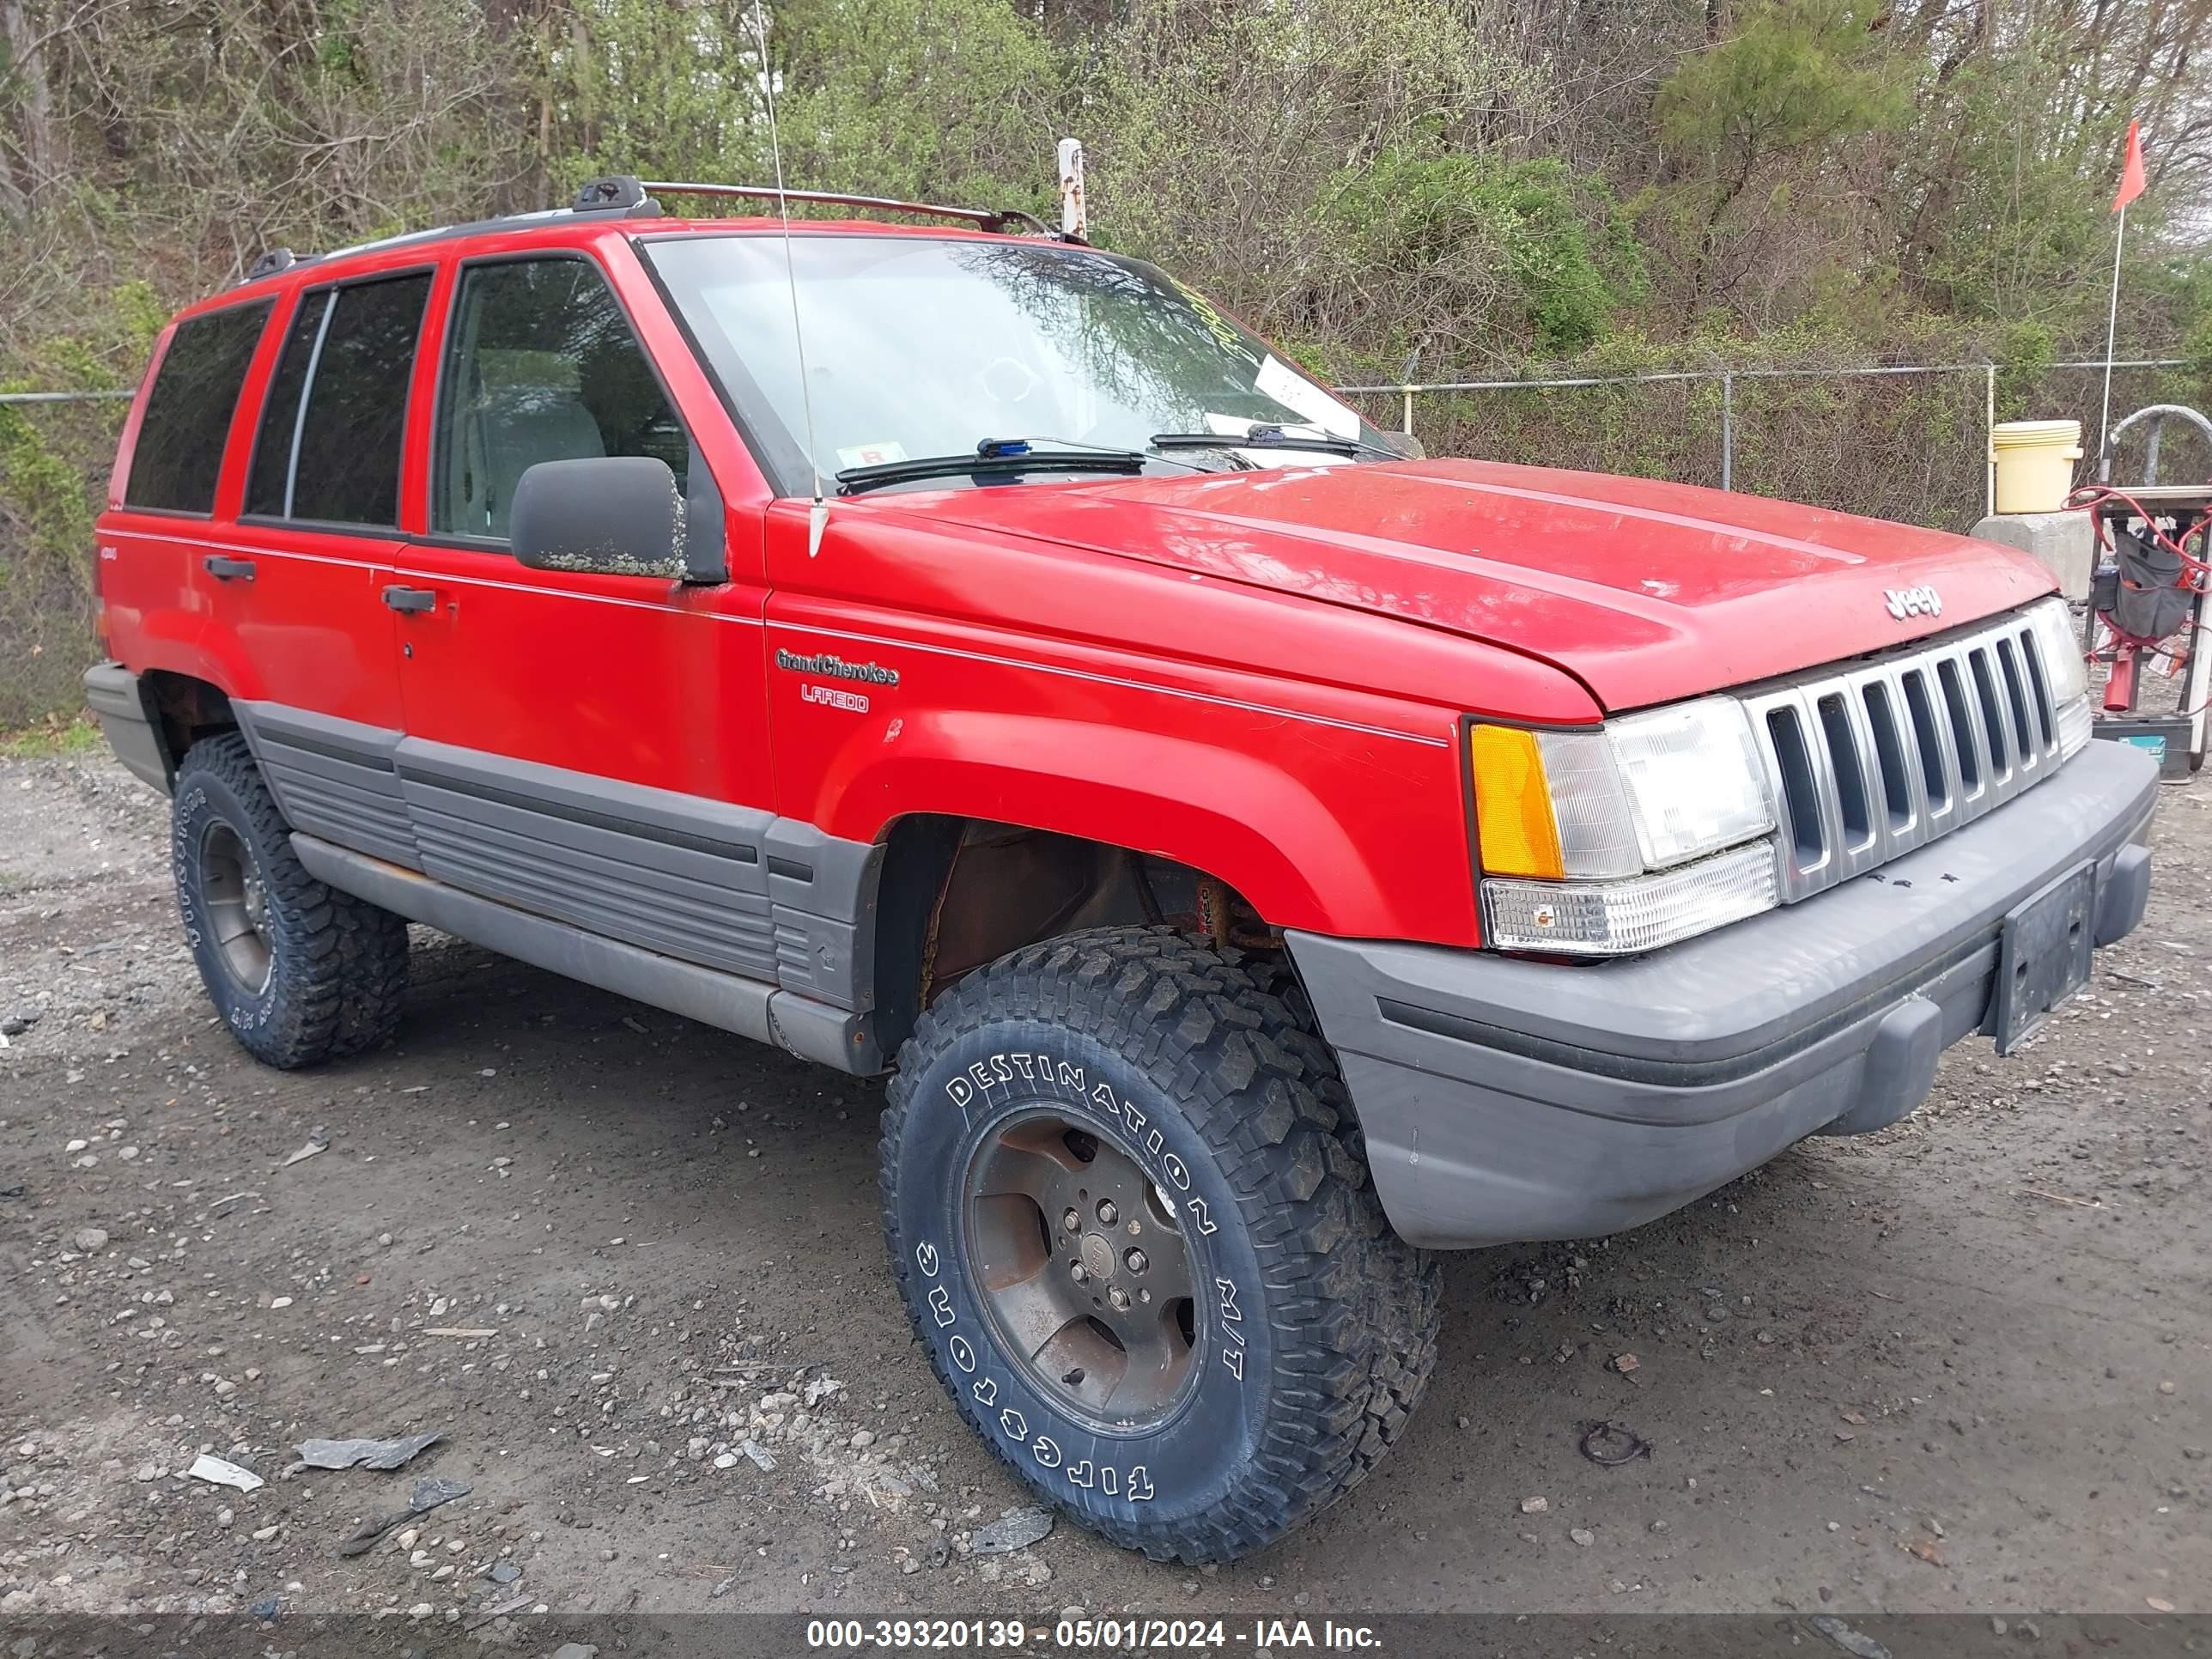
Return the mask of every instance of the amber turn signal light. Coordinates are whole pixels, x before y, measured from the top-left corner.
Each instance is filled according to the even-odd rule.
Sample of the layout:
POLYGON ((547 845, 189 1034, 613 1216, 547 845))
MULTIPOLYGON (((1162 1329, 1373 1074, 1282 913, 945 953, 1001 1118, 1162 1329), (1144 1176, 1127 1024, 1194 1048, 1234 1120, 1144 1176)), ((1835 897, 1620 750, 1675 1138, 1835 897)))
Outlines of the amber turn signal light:
POLYGON ((1480 860, 1486 874, 1559 878, 1565 875, 1561 843, 1537 735, 1520 728, 1477 724, 1469 727, 1468 747, 1480 860))

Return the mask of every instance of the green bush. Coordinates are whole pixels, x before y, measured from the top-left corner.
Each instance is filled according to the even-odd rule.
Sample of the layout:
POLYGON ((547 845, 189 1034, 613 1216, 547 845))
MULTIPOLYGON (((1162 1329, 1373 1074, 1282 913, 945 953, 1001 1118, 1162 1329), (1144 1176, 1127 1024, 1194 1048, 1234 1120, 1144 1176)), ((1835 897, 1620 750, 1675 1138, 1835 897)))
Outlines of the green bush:
POLYGON ((1527 342, 1539 356, 1568 356, 1594 344, 1609 330, 1616 310, 1644 287, 1643 260, 1628 228, 1603 180, 1574 174, 1556 159, 1510 160, 1493 152, 1426 155, 1392 148, 1359 168, 1345 170, 1326 190, 1319 233, 1352 263, 1354 279, 1394 278, 1423 292, 1425 307, 1462 317, 1486 313, 1487 326, 1527 342))
MULTIPOLYGON (((2190 142, 2212 20, 2206 6, 1888 5, 1881 0, 1729 0, 1729 4, 1589 7, 1558 0, 165 0, 161 6, 10 0, 35 50, 0 62, 0 383, 45 389, 129 386, 167 312, 235 278, 266 246, 324 250, 394 230, 562 203, 584 177, 617 172, 764 183, 772 177, 764 91, 774 85, 790 184, 1052 212, 1054 142, 1085 140, 1095 240, 1158 260, 1320 374, 1350 384, 1778 365, 1996 362, 2001 414, 2099 416, 2101 377, 2053 366, 2101 351, 2112 253, 2112 186, 2128 112, 2145 113, 2154 186, 2131 210, 2119 333, 2122 355, 2187 355, 2187 368, 2117 375, 2113 408, 2212 399, 2212 261, 2197 206, 2212 195, 2212 149, 2190 142)), ((1733 406, 1738 487, 1942 524, 1969 521, 1981 498, 1982 375, 1934 379, 1737 380, 1733 406)), ((0 725, 70 706, 89 641, 88 544, 121 409, 105 404, 0 410, 0 725)), ((1698 382, 1424 398, 1415 418, 1432 449, 1717 482, 1720 390, 1698 382)), ((2212 465, 2184 444, 2174 465, 2212 465)))

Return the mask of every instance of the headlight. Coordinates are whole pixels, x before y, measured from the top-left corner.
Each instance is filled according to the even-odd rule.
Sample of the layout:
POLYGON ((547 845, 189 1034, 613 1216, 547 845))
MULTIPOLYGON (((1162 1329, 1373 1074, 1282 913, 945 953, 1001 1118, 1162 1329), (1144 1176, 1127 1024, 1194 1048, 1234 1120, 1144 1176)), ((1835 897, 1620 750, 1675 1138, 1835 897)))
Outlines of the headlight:
POLYGON ((1747 715, 1735 700, 1717 696, 1609 721, 1595 730, 1543 732, 1477 723, 1469 727, 1468 744, 1486 937, 1501 947, 1603 956, 1650 950, 1775 906, 1779 894, 1771 837, 1776 821, 1747 715))
POLYGON ((2055 596, 2030 605, 2027 614, 2034 629, 2041 661, 2049 680, 2048 689, 2057 716, 2057 729, 2062 760, 2071 757, 2089 740, 2092 723, 2084 652, 2066 601, 2055 596))

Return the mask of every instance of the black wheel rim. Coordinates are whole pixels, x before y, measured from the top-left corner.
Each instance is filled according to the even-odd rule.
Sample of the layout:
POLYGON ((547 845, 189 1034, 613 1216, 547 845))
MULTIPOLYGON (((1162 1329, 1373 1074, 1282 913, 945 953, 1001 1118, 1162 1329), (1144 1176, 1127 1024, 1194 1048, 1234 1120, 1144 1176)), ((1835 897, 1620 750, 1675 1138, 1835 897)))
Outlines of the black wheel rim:
POLYGON ((1146 1431, 1171 1416, 1187 1398, 1197 1376, 1201 1325, 1193 1256, 1171 1200, 1115 1139, 1047 1109, 1010 1116, 986 1135, 970 1157, 964 1188, 964 1233, 972 1283, 1006 1352, 1022 1366, 1034 1389, 1102 1432, 1146 1431))
POLYGON ((202 894, 210 927, 226 973, 247 993, 257 995, 267 987, 273 963, 265 884, 252 852, 228 824, 210 823, 203 837, 200 852, 202 894))

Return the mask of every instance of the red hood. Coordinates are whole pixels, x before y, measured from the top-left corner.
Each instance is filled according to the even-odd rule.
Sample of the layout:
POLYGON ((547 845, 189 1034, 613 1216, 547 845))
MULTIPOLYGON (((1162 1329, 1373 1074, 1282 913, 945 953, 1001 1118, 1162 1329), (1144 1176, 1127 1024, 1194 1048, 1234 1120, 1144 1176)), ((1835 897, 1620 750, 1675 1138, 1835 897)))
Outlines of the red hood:
POLYGON ((1541 656, 1579 677, 1609 710, 1642 707, 1844 659, 1968 623, 2053 591, 2052 577, 2025 554, 1966 538, 1762 498, 1640 479, 1459 459, 1200 475, 1060 487, 970 489, 878 496, 882 504, 947 522, 1048 539, 1406 619, 1541 656), (1887 592, 1926 586, 1940 595, 1941 615, 1893 617, 1887 592))

